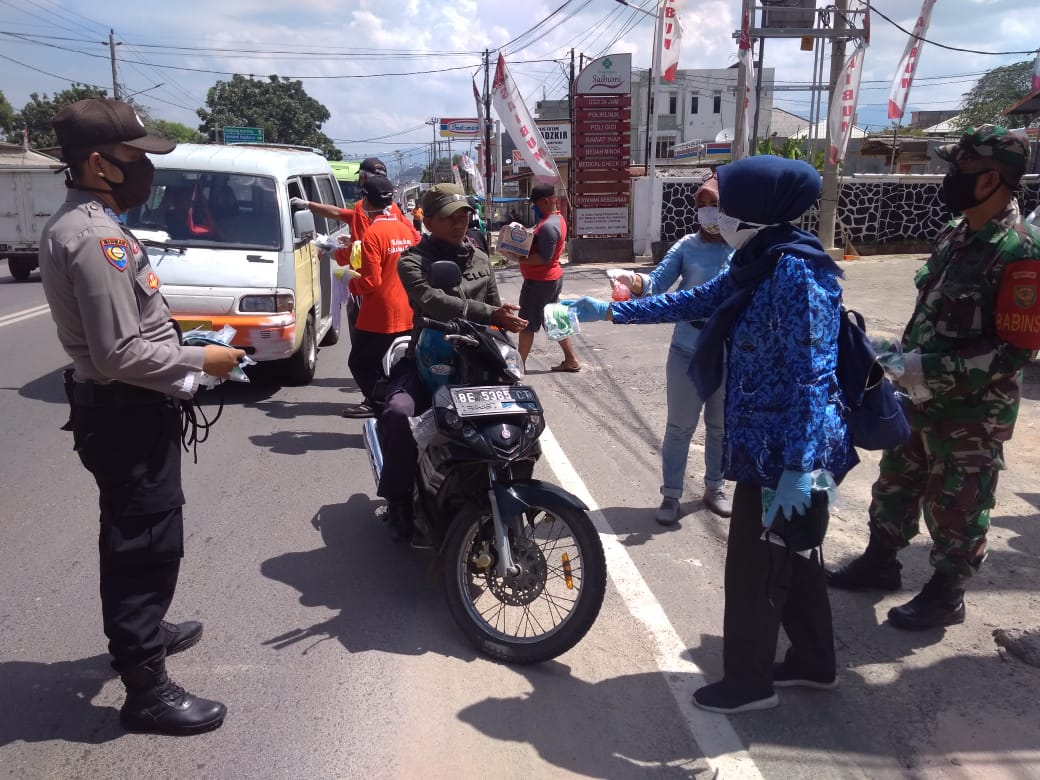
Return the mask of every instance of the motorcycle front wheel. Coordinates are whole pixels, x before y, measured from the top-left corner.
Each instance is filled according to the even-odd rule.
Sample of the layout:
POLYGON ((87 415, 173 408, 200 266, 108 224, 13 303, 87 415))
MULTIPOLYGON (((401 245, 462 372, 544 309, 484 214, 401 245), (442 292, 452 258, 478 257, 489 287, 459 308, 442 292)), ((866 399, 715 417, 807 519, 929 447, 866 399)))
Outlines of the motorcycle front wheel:
POLYGON ((500 577, 495 571, 498 558, 491 516, 477 511, 454 522, 443 547, 443 582, 449 610, 464 634, 480 651, 496 659, 517 664, 538 663, 555 657, 574 647, 593 625, 603 601, 606 583, 606 566, 602 545, 592 522, 585 511, 569 508, 552 510, 533 506, 526 511, 520 530, 509 532, 513 560, 521 567, 516 577, 500 577))

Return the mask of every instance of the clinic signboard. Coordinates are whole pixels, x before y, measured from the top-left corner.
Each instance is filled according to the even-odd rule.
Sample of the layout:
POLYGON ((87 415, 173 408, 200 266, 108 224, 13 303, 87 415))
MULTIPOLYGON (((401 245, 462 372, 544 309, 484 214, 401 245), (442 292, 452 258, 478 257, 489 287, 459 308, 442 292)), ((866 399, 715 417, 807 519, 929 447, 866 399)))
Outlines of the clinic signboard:
POLYGON ((630 236, 630 189, 629 178, 631 115, 631 54, 613 54, 592 61, 583 69, 575 81, 573 168, 574 176, 575 233, 580 236, 625 237, 630 236))

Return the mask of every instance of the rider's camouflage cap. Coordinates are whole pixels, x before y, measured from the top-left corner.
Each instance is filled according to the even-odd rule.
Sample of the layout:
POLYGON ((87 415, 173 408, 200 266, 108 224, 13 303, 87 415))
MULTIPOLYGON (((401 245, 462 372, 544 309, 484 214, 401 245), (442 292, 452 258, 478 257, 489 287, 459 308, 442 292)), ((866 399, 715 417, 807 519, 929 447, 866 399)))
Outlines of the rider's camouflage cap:
POLYGON ((1029 150, 1029 141, 1023 130, 1010 130, 994 125, 984 125, 977 128, 970 128, 962 137, 958 143, 941 146, 935 151, 939 157, 950 162, 978 159, 992 159, 1017 168, 1025 168, 1029 150))

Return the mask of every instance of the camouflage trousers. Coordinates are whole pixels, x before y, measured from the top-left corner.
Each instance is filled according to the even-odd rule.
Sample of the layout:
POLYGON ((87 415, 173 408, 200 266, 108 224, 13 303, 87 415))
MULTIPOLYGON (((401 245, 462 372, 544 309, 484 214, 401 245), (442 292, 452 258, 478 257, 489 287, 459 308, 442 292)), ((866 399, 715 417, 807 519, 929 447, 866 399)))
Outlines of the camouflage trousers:
POLYGON ((922 512, 933 542, 929 561, 937 570, 966 577, 979 568, 986 554, 986 541, 999 473, 1004 467, 1002 442, 994 440, 975 423, 959 427, 943 426, 942 430, 913 427, 910 439, 904 445, 883 452, 879 476, 872 488, 872 500, 869 510, 871 537, 886 546, 902 549, 919 533, 919 520, 922 512))

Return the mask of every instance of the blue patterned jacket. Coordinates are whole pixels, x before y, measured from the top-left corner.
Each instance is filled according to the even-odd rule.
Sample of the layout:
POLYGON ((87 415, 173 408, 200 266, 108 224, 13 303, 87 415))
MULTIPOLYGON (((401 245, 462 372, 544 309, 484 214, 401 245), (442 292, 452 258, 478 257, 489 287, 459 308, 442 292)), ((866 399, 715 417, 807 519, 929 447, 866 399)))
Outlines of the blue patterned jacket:
MULTIPOLYGON (((842 290, 832 272, 815 269, 805 260, 786 253, 779 262, 772 276, 759 285, 746 309, 738 317, 728 339, 725 413, 725 472, 728 479, 774 488, 783 470, 807 472, 825 468, 839 481, 858 460, 841 414, 841 396, 835 374, 842 290)), ((610 304, 615 324, 659 323, 708 318, 734 289, 728 270, 699 287, 658 296, 610 304)))

